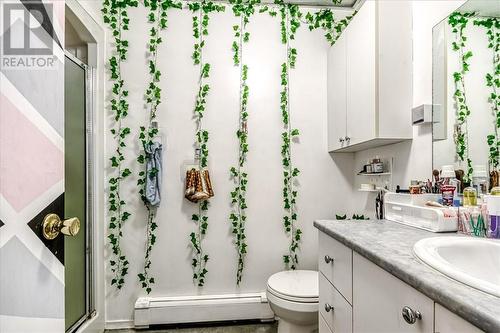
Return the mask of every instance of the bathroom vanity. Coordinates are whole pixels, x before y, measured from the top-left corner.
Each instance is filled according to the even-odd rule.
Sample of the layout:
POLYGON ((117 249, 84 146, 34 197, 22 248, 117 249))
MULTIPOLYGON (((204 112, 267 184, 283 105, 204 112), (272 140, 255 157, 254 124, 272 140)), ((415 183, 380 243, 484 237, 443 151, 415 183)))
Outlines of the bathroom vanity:
POLYGON ((424 238, 443 236, 385 220, 365 221, 336 221, 320 220, 313 223, 319 230, 319 333, 342 332, 429 332, 452 333, 500 332, 500 298, 483 292, 451 279, 421 262, 413 253, 414 244, 424 238))

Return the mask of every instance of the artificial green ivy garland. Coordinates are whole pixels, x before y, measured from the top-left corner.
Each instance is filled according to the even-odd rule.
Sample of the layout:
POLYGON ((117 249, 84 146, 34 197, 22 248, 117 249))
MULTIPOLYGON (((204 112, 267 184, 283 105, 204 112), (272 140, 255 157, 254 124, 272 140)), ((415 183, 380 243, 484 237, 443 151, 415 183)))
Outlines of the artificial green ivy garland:
POLYGON ((297 56, 297 50, 290 46, 290 41, 294 40, 296 31, 300 26, 300 20, 302 16, 297 5, 286 4, 281 0, 276 4, 279 4, 281 35, 281 42, 286 45, 287 53, 286 60, 281 66, 281 80, 280 107, 284 131, 282 133, 282 145, 281 149, 283 172, 283 206, 285 213, 283 217, 283 223, 285 231, 290 239, 290 243, 287 254, 283 255, 283 260, 286 267, 295 271, 299 262, 298 257, 299 243, 301 239, 302 230, 297 226, 298 219, 296 203, 298 192, 294 183, 300 172, 299 169, 293 166, 291 145, 294 139, 298 138, 300 130, 292 128, 290 118, 290 106, 289 102, 290 90, 289 84, 290 80, 289 75, 291 69, 295 68, 297 56))
POLYGON ((468 137, 468 118, 471 112, 467 103, 464 78, 465 74, 469 71, 470 66, 468 61, 473 55, 471 51, 465 51, 465 43, 467 39, 464 32, 470 17, 474 16, 474 13, 467 13, 453 12, 448 19, 448 24, 452 27, 452 31, 455 35, 455 41, 452 42, 452 49, 459 53, 461 64, 461 70, 453 73, 453 76, 456 88, 454 95, 457 108, 457 118, 455 142, 457 155, 461 161, 466 161, 467 165, 467 170, 464 176, 466 182, 470 181, 473 172, 472 161, 469 154, 468 137))
MULTIPOLYGON (((283 257, 285 267, 293 270, 297 268, 298 262, 298 252, 302 233, 301 229, 297 226, 298 218, 296 203, 298 192, 294 184, 300 172, 298 168, 293 167, 291 147, 292 142, 298 138, 300 130, 292 128, 290 120, 289 89, 289 77, 290 69, 294 69, 298 53, 296 48, 290 46, 290 41, 294 40, 296 31, 301 26, 302 15, 298 5, 286 3, 282 0, 275 0, 274 4, 278 6, 280 15, 281 39, 282 43, 286 45, 287 51, 286 61, 281 66, 281 80, 280 107, 284 129, 282 136, 282 145, 281 150, 283 170, 283 207, 285 211, 283 218, 283 223, 286 234, 290 237, 289 251, 283 257)), ((325 9, 318 12, 306 14, 306 23, 311 31, 320 27, 326 31, 325 36, 332 46, 352 19, 356 12, 339 21, 335 20, 334 12, 330 9, 325 9)), ((278 14, 275 8, 266 5, 261 7, 260 13, 268 12, 273 18, 278 14)), ((333 0, 333 4, 339 4, 342 0, 333 0)))
MULTIPOLYGON (((110 130, 117 140, 116 155, 111 157, 111 164, 118 174, 110 179, 109 205, 110 209, 109 238, 114 257, 110 262, 114 276, 111 283, 121 289, 124 283, 124 277, 128 272, 129 262, 123 254, 120 245, 122 234, 122 225, 131 215, 124 209, 125 201, 120 198, 120 182, 131 174, 129 168, 122 168, 124 157, 122 149, 126 147, 125 137, 130 134, 130 128, 122 126, 122 121, 128 114, 128 105, 126 98, 129 92, 124 89, 124 82, 121 76, 121 62, 126 60, 128 41, 121 38, 122 30, 128 30, 129 19, 127 13, 127 7, 139 5, 136 0, 104 0, 102 9, 104 20, 112 29, 116 47, 116 54, 109 59, 114 97, 111 101, 111 108, 115 114, 116 127, 110 130)), ((289 70, 295 67, 297 52, 295 48, 290 47, 290 40, 293 40, 302 16, 297 5, 286 4, 280 0, 275 2, 281 15, 281 40, 287 47, 287 60, 281 65, 281 110, 284 129, 282 136, 282 159, 284 180, 283 195, 283 206, 286 212, 283 221, 285 230, 291 239, 288 253, 283 256, 284 264, 291 269, 296 269, 298 262, 298 252, 302 231, 297 227, 296 190, 293 183, 300 171, 292 166, 291 145, 293 138, 298 137, 300 131, 291 128, 289 98, 289 70)), ((241 89, 240 94, 240 124, 237 134, 239 141, 239 164, 230 171, 236 182, 235 190, 231 194, 236 210, 230 217, 235 235, 238 254, 237 284, 241 282, 243 270, 243 260, 247 247, 244 231, 246 202, 245 197, 247 182, 247 174, 243 169, 248 150, 246 124, 248 116, 247 108, 249 88, 247 84, 248 66, 241 64, 242 54, 242 43, 249 41, 249 33, 244 29, 260 0, 231 0, 234 14, 241 17, 240 25, 233 27, 237 39, 232 43, 234 64, 240 66, 241 89)), ((196 39, 192 56, 195 65, 200 65, 199 88, 194 111, 197 125, 196 142, 200 152, 199 167, 204 169, 208 164, 208 131, 203 128, 202 121, 208 93, 210 88, 206 81, 209 77, 210 63, 202 63, 202 50, 205 44, 203 37, 208 34, 209 13, 215 11, 219 12, 225 10, 224 6, 208 1, 189 2, 188 9, 197 14, 193 16, 193 35, 196 39)), ((149 123, 147 129, 144 125, 140 131, 140 141, 143 146, 157 135, 158 130, 150 125, 156 117, 157 108, 161 101, 161 90, 158 85, 161 74, 156 65, 158 46, 162 41, 158 33, 166 27, 168 8, 181 8, 180 3, 169 0, 145 0, 145 6, 150 9, 148 16, 149 22, 153 24, 148 45, 150 82, 146 91, 146 97, 149 113, 149 123)), ((202 201, 198 207, 198 214, 193 214, 192 219, 198 226, 197 231, 190 234, 190 239, 194 252, 192 262, 194 279, 198 286, 203 286, 208 272, 206 266, 209 256, 203 251, 202 240, 208 228, 208 201, 202 201)), ((335 24, 333 12, 328 9, 313 14, 307 13, 306 18, 310 30, 321 28, 326 31, 325 37, 332 45, 353 16, 349 16, 335 24)), ((138 276, 143 288, 150 294, 154 278, 149 276, 151 250, 156 240, 154 232, 157 227, 152 209, 146 205, 148 212, 147 244, 145 257, 144 270, 138 276)), ((144 199, 145 171, 140 171, 138 183, 140 196, 144 199)), ((272 16, 277 16, 277 10, 264 5, 258 12, 268 12, 272 16)), ((139 163, 144 164, 144 153, 137 158, 139 163)), ((341 0, 333 0, 335 4, 341 0)))
MULTIPOLYGON (((314 13, 308 12, 305 16, 306 23, 310 31, 321 29, 325 31, 325 37, 330 44, 330 45, 334 45, 337 40, 357 12, 356 11, 351 15, 349 15, 342 19, 337 21, 334 14, 333 10, 329 9, 323 9, 319 11, 314 13)), ((340 1, 336 2, 340 4, 340 1)))
MULTIPOLYGON (((199 150, 199 169, 207 168, 209 155, 208 146, 209 132, 203 128, 203 118, 206 107, 206 99, 209 93, 210 87, 207 81, 210 71, 210 64, 202 61, 202 51, 205 45, 204 36, 208 36, 208 28, 210 19, 209 14, 214 11, 219 12, 226 10, 224 6, 208 1, 200 1, 188 3, 188 9, 193 12, 192 22, 193 34, 195 41, 192 57, 194 64, 199 66, 200 70, 199 83, 199 88, 196 99, 194 111, 197 127, 195 138, 195 143, 199 150)), ((192 215, 192 220, 197 226, 196 231, 190 234, 190 242, 193 249, 192 268, 193 266, 193 279, 198 286, 203 286, 205 282, 208 271, 206 267, 209 256, 203 251, 202 242, 208 227, 208 216, 207 214, 209 203, 206 199, 198 204, 198 213, 192 215)))
POLYGON ((260 0, 231 0, 232 9, 235 16, 240 17, 240 24, 233 26, 235 40, 232 44, 234 66, 239 66, 240 72, 240 95, 239 122, 236 134, 239 142, 238 161, 238 165, 230 168, 230 175, 236 185, 231 194, 231 202, 233 209, 229 217, 231 225, 237 252, 237 268, 236 281, 238 286, 242 280, 244 265, 244 259, 247 252, 247 247, 245 231, 245 225, 247 217, 245 211, 247 207, 246 200, 246 193, 248 181, 248 175, 245 169, 245 165, 248 151, 248 144, 247 140, 248 136, 247 128, 248 114, 247 108, 248 104, 249 88, 247 83, 248 73, 248 66, 243 63, 243 44, 249 41, 250 35, 246 30, 246 26, 249 22, 249 17, 255 13, 255 5, 260 4, 260 0))
POLYGON ((500 85, 500 19, 493 17, 483 17, 474 20, 474 25, 483 27, 486 29, 486 33, 488 40, 488 48, 492 49, 493 70, 491 73, 487 73, 485 77, 487 86, 491 88, 489 99, 492 108, 494 133, 487 136, 487 143, 489 147, 489 160, 490 166, 497 170, 499 165, 500 151, 499 152, 500 144, 499 130, 500 126, 500 111, 499 107, 500 103, 500 97, 499 93, 500 85))
POLYGON ((123 38, 122 32, 128 30, 129 20, 127 12, 128 7, 136 7, 139 3, 134 0, 104 0, 102 10, 104 23, 109 24, 115 44, 114 54, 109 59, 110 79, 112 83, 112 97, 110 102, 115 124, 110 131, 116 141, 116 147, 115 154, 110 158, 113 174, 108 181, 109 185, 108 206, 110 216, 108 237, 112 251, 112 257, 110 261, 111 270, 113 274, 111 285, 115 285, 117 289, 121 289, 125 282, 124 278, 128 273, 129 263, 121 248, 122 230, 123 223, 127 221, 131 215, 125 208, 126 202, 121 198, 120 185, 132 172, 123 166, 125 158, 122 150, 126 147, 125 138, 131 133, 130 128, 123 126, 123 121, 128 113, 129 105, 127 101, 128 91, 125 89, 121 71, 121 64, 127 59, 128 41, 123 38))
MULTIPOLYGON (((149 39, 147 46, 147 52, 150 80, 145 93, 148 116, 148 126, 141 126, 139 136, 140 144, 143 148, 153 143, 153 139, 158 133, 158 128, 151 125, 155 120, 158 107, 161 102, 161 91, 159 84, 161 76, 161 71, 157 68, 158 48, 162 41, 160 34, 167 26, 168 16, 167 11, 171 8, 182 9, 182 3, 169 0, 144 0, 145 8, 149 8, 148 17, 148 21, 152 26, 150 30, 149 39)), ((152 291, 151 285, 155 283, 155 278, 150 276, 149 271, 151 264, 150 256, 152 248, 156 242, 156 236, 155 231, 158 226, 155 221, 156 209, 148 204, 145 194, 146 177, 151 176, 146 174, 145 167, 139 173, 139 177, 137 183, 141 199, 146 207, 147 213, 146 249, 144 261, 143 272, 138 274, 138 277, 142 287, 148 294, 152 291)), ((145 154, 142 150, 137 160, 140 164, 144 165, 145 161, 145 154)), ((159 172, 154 169, 149 172, 159 172)))

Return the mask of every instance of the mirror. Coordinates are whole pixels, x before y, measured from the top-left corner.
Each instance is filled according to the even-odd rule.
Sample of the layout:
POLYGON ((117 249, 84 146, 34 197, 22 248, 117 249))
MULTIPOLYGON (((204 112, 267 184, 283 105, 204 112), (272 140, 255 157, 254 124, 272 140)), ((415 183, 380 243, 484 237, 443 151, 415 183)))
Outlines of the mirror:
MULTIPOLYGON (((433 169, 441 170, 444 165, 453 165, 458 175, 463 177, 464 183, 470 183, 473 177, 494 174, 498 180, 500 137, 500 1, 482 0, 469 0, 433 28, 433 169)), ((494 180, 490 186, 495 185, 494 180)))

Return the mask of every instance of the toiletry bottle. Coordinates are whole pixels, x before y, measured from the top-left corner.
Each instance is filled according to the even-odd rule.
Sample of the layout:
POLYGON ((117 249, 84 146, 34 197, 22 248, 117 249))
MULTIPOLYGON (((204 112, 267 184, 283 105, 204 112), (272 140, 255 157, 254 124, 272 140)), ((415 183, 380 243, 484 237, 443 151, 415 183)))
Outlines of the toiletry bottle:
POLYGON ((477 201, 477 193, 475 188, 471 187, 468 187, 463 190, 463 206, 476 206, 478 202, 477 201))
POLYGON ((371 162, 368 160, 366 165, 365 166, 365 172, 368 173, 372 173, 373 171, 371 162))
POLYGON ((460 206, 460 199, 459 195, 460 187, 460 182, 456 177, 455 170, 453 165, 446 165, 442 166, 441 176, 442 180, 442 185, 452 186, 455 188, 454 193, 453 202, 453 206, 457 206, 456 207, 460 206))
POLYGON ((488 190, 488 182, 489 178, 486 170, 486 166, 484 165, 476 165, 473 172, 472 179, 472 185, 476 190, 478 195, 478 199, 482 201, 485 195, 487 194, 488 190))
POLYGON ((377 173, 383 173, 383 164, 379 156, 376 156, 372 161, 372 172, 377 173))
POLYGON ((494 195, 488 197, 487 204, 487 208, 489 216, 489 224, 488 237, 498 239, 500 239, 500 196, 494 195))

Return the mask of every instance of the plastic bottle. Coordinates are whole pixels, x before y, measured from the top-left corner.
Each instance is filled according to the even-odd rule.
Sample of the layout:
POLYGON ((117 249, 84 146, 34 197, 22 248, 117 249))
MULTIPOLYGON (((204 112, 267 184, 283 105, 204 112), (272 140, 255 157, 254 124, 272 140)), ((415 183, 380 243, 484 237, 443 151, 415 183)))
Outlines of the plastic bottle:
POLYGON ((475 188, 471 187, 468 187, 463 190, 463 206, 477 206, 477 193, 475 188))
POLYGON ((443 180, 443 185, 447 185, 452 186, 455 188, 453 200, 453 206, 460 206, 460 199, 459 195, 460 187, 460 182, 456 177, 455 170, 453 165, 442 165, 441 177, 443 180))
POLYGON ((494 195, 488 197, 487 204, 487 208, 489 219, 488 237, 493 238, 500 239, 500 196, 494 195))
POLYGON ((488 192, 488 185, 489 179, 485 165, 476 165, 475 167, 474 165, 474 170, 472 176, 472 185, 476 190, 479 198, 484 198, 484 197, 488 192))

